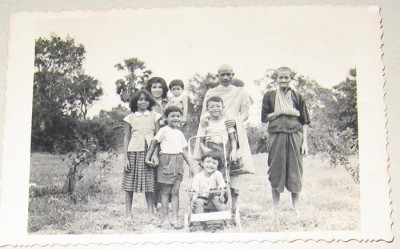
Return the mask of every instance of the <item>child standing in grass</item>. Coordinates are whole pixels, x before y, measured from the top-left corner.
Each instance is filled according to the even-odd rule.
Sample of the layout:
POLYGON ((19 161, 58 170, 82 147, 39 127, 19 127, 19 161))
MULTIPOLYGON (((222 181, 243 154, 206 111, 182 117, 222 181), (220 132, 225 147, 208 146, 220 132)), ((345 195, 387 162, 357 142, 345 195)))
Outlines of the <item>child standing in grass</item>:
POLYGON ((156 133, 159 129, 159 122, 161 115, 150 110, 155 104, 155 102, 148 91, 144 90, 139 90, 133 94, 130 104, 131 113, 124 118, 125 124, 124 149, 124 170, 122 186, 125 191, 125 202, 126 208, 125 219, 132 219, 132 213, 131 213, 133 198, 133 193, 145 192, 145 195, 148 211, 152 213, 154 204, 154 198, 155 172, 154 168, 145 165, 145 158, 148 146, 156 133))
POLYGON ((161 184, 161 206, 163 219, 161 225, 165 228, 170 228, 171 226, 176 229, 182 229, 182 224, 178 222, 179 199, 179 194, 180 184, 183 179, 184 168, 183 167, 185 160, 189 167, 191 175, 194 175, 194 167, 190 164, 187 151, 188 144, 182 132, 178 128, 180 124, 183 110, 176 106, 169 106, 164 111, 164 115, 166 118, 168 124, 160 129, 152 141, 148 150, 145 161, 148 165, 155 166, 159 163, 157 173, 157 182, 161 184), (171 224, 168 217, 168 203, 171 196, 173 218, 173 222, 171 224), (157 144, 160 144, 161 151, 159 160, 157 153, 153 153, 157 144), (151 160, 152 155, 157 160, 151 160))

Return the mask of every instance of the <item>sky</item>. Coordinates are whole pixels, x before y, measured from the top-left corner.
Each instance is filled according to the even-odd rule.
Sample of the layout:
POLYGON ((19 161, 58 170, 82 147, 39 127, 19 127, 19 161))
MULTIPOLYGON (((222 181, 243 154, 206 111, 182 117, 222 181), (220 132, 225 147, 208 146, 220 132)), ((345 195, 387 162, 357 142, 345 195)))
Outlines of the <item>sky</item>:
POLYGON ((50 37, 51 32, 62 37, 70 36, 78 43, 84 45, 86 52, 84 67, 85 73, 97 78, 102 84, 105 94, 89 111, 89 115, 95 115, 101 109, 109 109, 121 103, 119 96, 115 92, 115 81, 124 76, 113 66, 128 58, 135 57, 145 62, 147 67, 153 71, 153 76, 161 76, 168 82, 174 79, 182 79, 185 83, 196 74, 216 73, 219 64, 229 64, 233 67, 236 77, 244 81, 247 89, 257 102, 261 101, 253 81, 263 77, 268 69, 275 69, 281 66, 288 66, 300 73, 314 79, 321 85, 329 88, 345 80, 349 69, 357 66, 360 39, 358 33, 362 31, 359 19, 352 8, 316 7, 258 7, 194 8, 144 9, 88 12, 72 12, 50 13, 36 22, 36 37, 50 37))

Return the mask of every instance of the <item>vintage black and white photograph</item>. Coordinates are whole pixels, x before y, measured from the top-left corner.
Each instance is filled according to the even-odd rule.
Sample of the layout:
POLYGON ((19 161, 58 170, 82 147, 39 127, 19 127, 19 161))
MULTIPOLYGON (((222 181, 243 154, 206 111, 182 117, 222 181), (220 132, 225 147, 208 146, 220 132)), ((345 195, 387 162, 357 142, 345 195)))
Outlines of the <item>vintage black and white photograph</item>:
MULTIPOLYGON (((226 7, 143 9, 39 13, 33 19, 31 34, 31 82, 23 82, 31 96, 26 114, 29 124, 28 150, 27 181, 26 231, 28 235, 131 234, 189 234, 195 236, 210 234, 278 234, 276 238, 282 239, 291 234, 324 234, 334 238, 358 236, 364 231, 373 229, 374 223, 365 209, 372 197, 364 187, 382 183, 379 195, 386 211, 387 178, 384 152, 373 154, 367 133, 381 134, 382 120, 374 124, 374 115, 381 117, 380 96, 383 83, 379 58, 379 8, 375 6, 347 7, 320 6, 300 7, 226 7), (369 88, 369 74, 378 70, 376 86, 369 88), (377 161, 383 164, 376 170, 369 164, 377 161), (369 108, 376 105, 377 111, 369 108)), ((383 213, 377 224, 386 224, 389 214, 383 213)))

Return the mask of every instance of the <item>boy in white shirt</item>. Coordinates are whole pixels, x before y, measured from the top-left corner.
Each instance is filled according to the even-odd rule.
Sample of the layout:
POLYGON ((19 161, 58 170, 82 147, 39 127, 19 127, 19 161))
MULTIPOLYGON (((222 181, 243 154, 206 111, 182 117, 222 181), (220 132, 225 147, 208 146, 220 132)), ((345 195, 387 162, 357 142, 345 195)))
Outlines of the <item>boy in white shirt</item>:
POLYGON ((158 165, 157 174, 157 182, 162 185, 161 194, 161 201, 163 221, 161 222, 161 226, 165 228, 170 228, 171 226, 176 229, 180 229, 183 227, 178 220, 179 200, 179 193, 181 181, 183 180, 184 166, 184 161, 188 164, 191 175, 195 173, 194 168, 189 160, 187 149, 188 144, 182 132, 178 128, 181 121, 182 111, 178 106, 168 106, 164 111, 164 115, 166 118, 168 124, 160 129, 155 136, 150 145, 146 155, 145 163, 150 166, 154 167, 158 165), (168 203, 171 198, 173 221, 171 224, 168 216, 168 203), (155 148, 157 144, 160 144, 161 151, 159 156, 155 153, 155 148))
MULTIPOLYGON (((201 139, 200 146, 202 152, 205 153, 213 150, 217 151, 221 154, 225 153, 224 152, 224 146, 226 151, 226 158, 223 159, 223 162, 228 159, 228 168, 229 166, 229 162, 237 160, 237 143, 235 133, 235 129, 232 127, 228 128, 226 125, 226 119, 224 116, 224 107, 223 100, 218 96, 211 96, 207 101, 207 110, 210 115, 206 126, 200 126, 198 131, 198 135, 207 137, 201 139)), ((220 164, 218 168, 224 175, 225 169, 223 168, 223 164, 220 164)))

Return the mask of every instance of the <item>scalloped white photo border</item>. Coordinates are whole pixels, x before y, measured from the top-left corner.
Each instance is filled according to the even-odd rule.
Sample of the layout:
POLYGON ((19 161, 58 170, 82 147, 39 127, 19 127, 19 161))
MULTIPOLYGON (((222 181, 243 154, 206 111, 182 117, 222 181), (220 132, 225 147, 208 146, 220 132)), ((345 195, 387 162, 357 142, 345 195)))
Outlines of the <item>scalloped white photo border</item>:
MULTIPOLYGON (((330 6, 334 8, 345 8, 354 12, 359 17, 360 29, 357 39, 361 41, 357 55, 358 106, 359 124, 360 201, 361 209, 361 230, 353 231, 258 233, 227 234, 225 233, 211 234, 150 234, 136 235, 132 234, 118 235, 31 235, 27 234, 28 208, 28 192, 30 157, 30 145, 33 71, 35 30, 35 22, 57 18, 67 18, 103 15, 109 16, 133 13, 138 10, 133 9, 119 10, 44 12, 28 12, 14 13, 10 18, 7 69, 5 116, 1 172, 0 233, 0 245, 57 245, 98 243, 105 244, 113 243, 152 244, 165 243, 224 242, 266 242, 320 241, 389 241, 393 240, 389 189, 388 157, 386 148, 387 142, 386 121, 384 97, 384 67, 382 61, 382 41, 381 18, 378 6, 330 6)), ((323 8, 316 6, 282 6, 274 8, 286 8, 290 10, 298 8, 323 8)), ((184 7, 181 11, 190 11, 197 8, 184 7)), ((166 11, 161 8, 154 8, 150 11, 166 11)), ((205 11, 212 7, 201 7, 205 11)), ((240 9, 257 7, 236 7, 240 9)))

